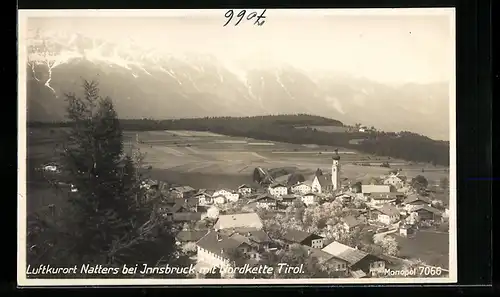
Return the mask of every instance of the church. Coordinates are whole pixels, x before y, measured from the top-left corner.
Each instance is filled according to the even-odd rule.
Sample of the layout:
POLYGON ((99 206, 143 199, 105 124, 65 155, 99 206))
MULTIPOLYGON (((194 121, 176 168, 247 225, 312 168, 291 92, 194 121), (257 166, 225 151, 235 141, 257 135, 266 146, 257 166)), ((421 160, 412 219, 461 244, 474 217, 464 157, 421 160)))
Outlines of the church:
POLYGON ((312 191, 318 193, 329 193, 337 191, 341 187, 340 180, 341 169, 340 166, 340 157, 337 150, 335 150, 335 154, 332 158, 332 162, 331 173, 327 174, 317 173, 314 178, 312 184, 312 191))

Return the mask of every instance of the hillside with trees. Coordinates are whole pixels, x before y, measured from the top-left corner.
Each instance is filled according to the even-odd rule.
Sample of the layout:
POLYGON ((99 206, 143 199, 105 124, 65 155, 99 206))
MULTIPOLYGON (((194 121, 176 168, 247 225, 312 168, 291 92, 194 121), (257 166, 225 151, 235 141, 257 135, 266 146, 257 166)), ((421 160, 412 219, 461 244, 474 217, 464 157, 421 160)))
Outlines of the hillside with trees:
MULTIPOLYGON (((372 130, 368 132, 328 132, 316 130, 313 126, 344 126, 340 121, 322 117, 303 114, 295 115, 278 115, 243 117, 212 117, 185 119, 169 120, 135 119, 124 119, 119 121, 124 130, 135 131, 170 130, 182 130, 205 131, 238 137, 245 137, 263 140, 299 144, 310 144, 334 146, 352 149, 365 153, 402 159, 415 162, 423 162, 447 166, 449 162, 449 142, 434 140, 422 135, 405 131, 397 133, 372 130), (351 140, 361 140, 360 142, 352 143, 351 140)), ((67 123, 43 123, 38 122, 28 124, 32 127, 59 127, 71 125, 67 123)))
MULTIPOLYGON (((72 124, 64 138, 62 145, 60 178, 72 184, 77 191, 65 194, 65 202, 57 205, 58 210, 47 213, 38 212, 28 217, 27 240, 27 264, 33 267, 49 264, 64 267, 86 264, 91 266, 100 265, 117 269, 123 265, 134 266, 138 263, 146 263, 152 265, 175 261, 177 251, 170 224, 162 218, 156 198, 140 187, 143 177, 139 170, 140 153, 129 156, 123 155, 123 142, 122 129, 110 98, 100 98, 96 82, 84 82, 85 97, 81 98, 68 94, 68 117, 72 124)), ((94 277, 79 270, 75 274, 67 275, 60 274, 46 277, 94 277)), ((96 274, 95 277, 101 278, 106 276, 96 274)))

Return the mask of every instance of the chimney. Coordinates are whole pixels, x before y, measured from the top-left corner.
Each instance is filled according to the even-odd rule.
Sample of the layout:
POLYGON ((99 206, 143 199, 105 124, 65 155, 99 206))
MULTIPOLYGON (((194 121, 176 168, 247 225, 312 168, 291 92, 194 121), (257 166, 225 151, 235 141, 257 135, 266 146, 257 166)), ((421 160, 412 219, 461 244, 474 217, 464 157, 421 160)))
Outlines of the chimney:
POLYGON ((310 256, 311 252, 308 248, 307 252, 307 256, 310 256))

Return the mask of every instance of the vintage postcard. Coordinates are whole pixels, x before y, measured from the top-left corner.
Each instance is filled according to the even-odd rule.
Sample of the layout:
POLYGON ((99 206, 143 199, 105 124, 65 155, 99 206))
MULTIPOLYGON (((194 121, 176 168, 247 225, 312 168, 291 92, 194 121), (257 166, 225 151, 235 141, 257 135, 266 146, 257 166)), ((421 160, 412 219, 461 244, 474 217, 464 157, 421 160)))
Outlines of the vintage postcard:
POLYGON ((445 9, 201 10, 61 10, 19 11, 18 285, 23 286, 263 284, 346 284, 453 283, 457 281, 456 217, 455 92, 455 10, 445 9))

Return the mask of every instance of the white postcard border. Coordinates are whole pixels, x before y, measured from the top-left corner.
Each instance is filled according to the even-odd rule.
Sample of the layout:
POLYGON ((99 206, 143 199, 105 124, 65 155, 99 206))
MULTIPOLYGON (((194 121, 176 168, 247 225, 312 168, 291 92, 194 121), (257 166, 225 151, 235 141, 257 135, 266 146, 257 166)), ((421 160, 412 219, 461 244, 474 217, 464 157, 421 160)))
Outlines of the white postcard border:
MULTIPOLYGON (((27 53, 23 43, 26 38, 27 18, 32 17, 139 17, 205 16, 215 14, 223 16, 225 11, 219 10, 18 10, 18 17, 18 143, 18 211, 17 276, 18 286, 109 286, 113 285, 126 286, 171 285, 175 286, 184 285, 311 285, 340 285, 363 284, 371 285, 392 284, 436 284, 447 283, 452 284, 457 282, 457 244, 456 229, 457 225, 456 198, 457 194, 456 165, 456 102, 455 39, 450 54, 451 63, 449 88, 450 156, 449 242, 449 276, 445 278, 384 278, 350 279, 123 279, 27 279, 26 274, 26 208, 27 204, 26 169, 27 148, 26 137, 26 110, 27 106, 26 97, 26 71, 27 53)), ((455 8, 416 8, 406 9, 399 8, 395 9, 302 9, 298 10, 284 9, 276 9, 268 10, 267 15, 291 16, 316 14, 321 15, 375 15, 445 15, 449 17, 452 34, 455 37, 455 8)))

